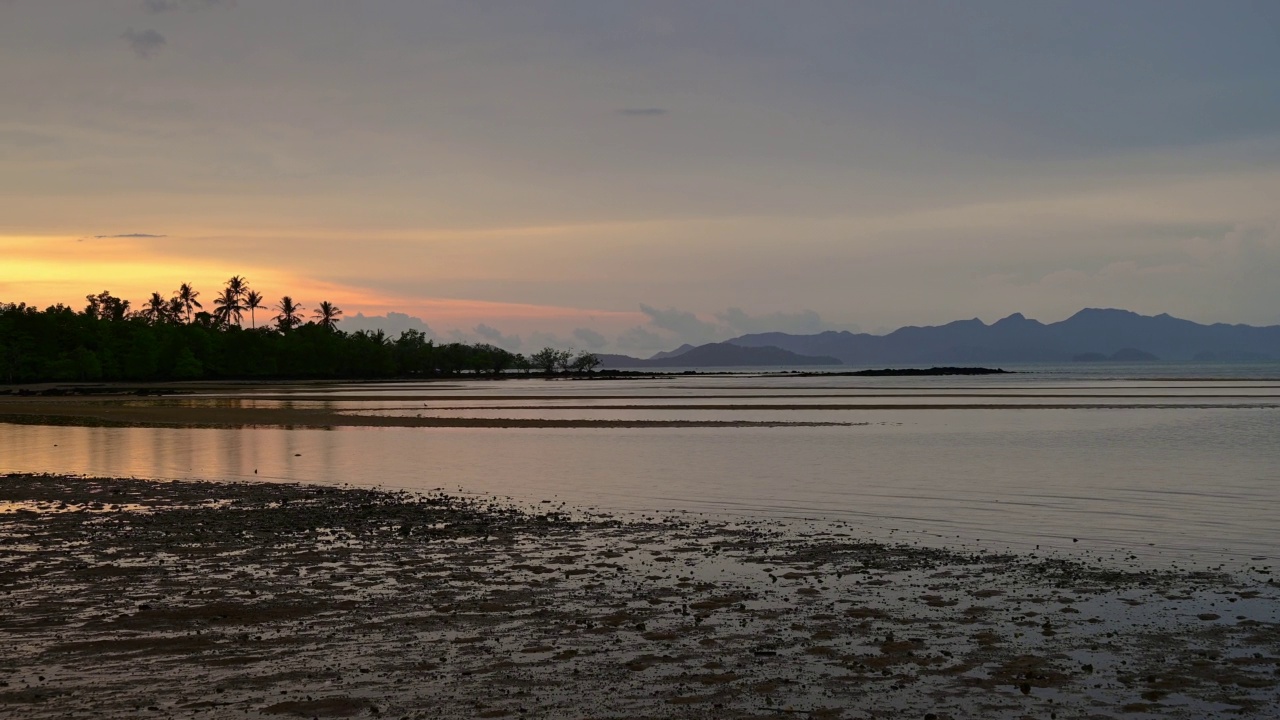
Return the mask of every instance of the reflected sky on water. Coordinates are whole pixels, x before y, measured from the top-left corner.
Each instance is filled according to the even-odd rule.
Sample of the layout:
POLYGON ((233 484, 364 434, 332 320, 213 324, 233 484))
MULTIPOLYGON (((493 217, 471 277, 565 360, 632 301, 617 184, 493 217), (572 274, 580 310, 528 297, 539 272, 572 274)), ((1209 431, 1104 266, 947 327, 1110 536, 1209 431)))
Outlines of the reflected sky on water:
MULTIPOLYGON (((396 400, 349 400, 372 395, 368 386, 335 386, 327 399, 289 401, 373 414, 418 413, 487 417, 609 417, 812 420, 867 423, 848 427, 784 427, 503 429, 491 428, 194 429, 0 425, 0 470, 143 477, 280 480, 493 494, 528 502, 547 500, 614 511, 680 511, 850 520, 873 534, 911 533, 927 542, 974 543, 990 548, 1066 547, 1100 552, 1118 549, 1167 558, 1247 564, 1280 554, 1280 411, 1273 408, 1280 384, 1254 380, 1231 383, 1104 383, 1023 377, 1020 382, 930 378, 925 382, 837 378, 825 388, 812 378, 683 378, 605 383, 483 382, 378 387, 396 400), (1136 407, 1150 398, 1115 397, 1110 407, 1083 409, 848 409, 873 392, 876 404, 919 403, 920 395, 977 394, 991 397, 952 400, 1021 404, 1047 401, 1044 395, 1164 397, 1160 407, 1136 407), (837 405, 832 409, 784 410, 763 405, 837 405), (656 404, 650 409, 591 409, 656 404)), ((276 403, 281 400, 200 397, 176 402, 276 403)), ((309 387, 305 397, 325 397, 327 388, 309 387)))

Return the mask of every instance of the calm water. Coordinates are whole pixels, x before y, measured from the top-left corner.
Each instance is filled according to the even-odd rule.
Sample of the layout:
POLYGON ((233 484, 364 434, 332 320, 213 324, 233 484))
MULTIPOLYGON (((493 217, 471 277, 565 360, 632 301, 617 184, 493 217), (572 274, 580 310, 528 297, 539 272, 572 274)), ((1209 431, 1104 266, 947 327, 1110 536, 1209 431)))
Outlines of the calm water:
POLYGON ((684 511, 847 520, 874 536, 901 536, 926 542, 1026 549, 1039 545, 1083 552, 1133 552, 1143 557, 1238 565, 1266 565, 1280 554, 1280 384, 1265 369, 1228 380, 1195 381, 1188 372, 1108 374, 1092 367, 1086 372, 1052 372, 988 378, 872 378, 698 377, 612 382, 525 381, 316 387, 264 390, 249 396, 205 396, 165 402, 313 406, 364 414, 488 417, 814 421, 860 423, 845 427, 783 427, 519 429, 347 428, 334 430, 102 428, 0 425, 0 469, 167 478, 253 478, 471 492, 621 511, 684 511))

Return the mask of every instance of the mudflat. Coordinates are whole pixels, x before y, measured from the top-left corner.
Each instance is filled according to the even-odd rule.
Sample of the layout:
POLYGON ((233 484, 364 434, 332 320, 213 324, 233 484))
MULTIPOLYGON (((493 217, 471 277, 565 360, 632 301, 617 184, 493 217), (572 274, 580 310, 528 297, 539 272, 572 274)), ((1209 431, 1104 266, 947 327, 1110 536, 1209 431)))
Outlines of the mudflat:
POLYGON ((610 517, 545 504, 529 509, 472 499, 290 484, 177 482, 14 475, 0 478, 0 715, 30 718, 103 717, 707 717, 1128 718, 1280 715, 1280 590, 1267 567, 1240 575, 1148 567, 1054 554, 998 555, 869 542, 841 523, 701 521, 686 516, 610 517))
POLYGON ((60 398, 0 396, 0 423, 55 424, 154 427, 277 427, 300 428, 365 427, 587 428, 702 427, 800 427, 847 426, 864 423, 809 421, 683 420, 508 418, 479 418, 432 416, 427 412, 414 416, 359 415, 321 408, 273 407, 252 407, 239 404, 121 397, 95 398, 68 397, 60 398))
MULTIPOLYGON (((450 408, 413 407, 413 414, 379 414, 337 410, 324 406, 333 396, 297 394, 289 395, 254 394, 230 398, 152 398, 123 395, 53 397, 0 395, 0 423, 59 425, 220 428, 272 427, 295 428, 376 427, 457 428, 737 428, 760 427, 842 427, 865 426, 868 422, 825 420, 673 418, 669 419, 516 417, 462 417, 446 414, 451 411, 484 409, 528 411, 528 406, 459 405, 457 397, 440 398, 454 404, 450 408)), ((844 404, 787 402, 767 405, 768 411, 849 411, 1024 410, 1145 408, 1154 409, 1233 408, 1232 399, 1247 398, 1255 408, 1275 408, 1274 396, 1243 395, 1208 396, 1195 403, 1127 402, 1108 395, 1106 400, 1059 402, 1016 402, 989 400, 962 402, 951 400, 930 403, 864 402, 844 404)), ((562 404, 557 405, 558 410, 671 411, 727 411, 752 409, 750 405, 732 403, 562 404)), ((342 402, 422 400, 421 396, 354 396, 341 396, 342 402)))

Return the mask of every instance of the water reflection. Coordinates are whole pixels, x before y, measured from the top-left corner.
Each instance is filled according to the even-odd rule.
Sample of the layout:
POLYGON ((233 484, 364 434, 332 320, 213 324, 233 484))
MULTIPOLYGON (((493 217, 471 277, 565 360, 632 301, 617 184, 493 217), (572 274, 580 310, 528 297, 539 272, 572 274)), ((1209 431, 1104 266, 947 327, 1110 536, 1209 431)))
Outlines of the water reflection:
POLYGON ((894 529, 922 532, 941 541, 1027 548, 1037 545, 1106 550, 1140 550, 1166 557, 1234 560, 1277 556, 1276 517, 1280 517, 1279 411, 1260 409, 1145 409, 1115 410, 968 410, 904 412, 910 419, 898 424, 890 411, 868 418, 882 421, 867 427, 529 430, 392 428, 343 430, 127 428, 0 425, 0 470, 168 478, 261 479, 490 493, 532 502, 546 498, 612 510, 673 510, 850 519, 888 534, 894 529))

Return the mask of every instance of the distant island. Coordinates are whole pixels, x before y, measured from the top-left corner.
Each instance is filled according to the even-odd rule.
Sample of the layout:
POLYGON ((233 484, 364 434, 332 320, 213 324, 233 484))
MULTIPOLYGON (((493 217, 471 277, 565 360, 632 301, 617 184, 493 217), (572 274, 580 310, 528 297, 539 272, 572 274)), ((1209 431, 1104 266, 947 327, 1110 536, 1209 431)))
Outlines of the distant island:
POLYGON ((674 351, 658 353, 647 359, 615 354, 597 354, 602 368, 610 369, 655 368, 787 367, 800 366, 839 366, 844 364, 836 357, 803 355, 772 346, 747 347, 730 343, 710 343, 700 346, 684 345, 674 351))
POLYGON ((813 373, 797 373, 802 376, 811 375, 865 377, 900 377, 949 376, 968 376, 1002 374, 1010 374, 1010 372, 999 368, 973 367, 936 366, 928 368, 891 368, 813 373))
POLYGON ((939 326, 905 327, 884 335, 830 331, 806 336, 776 332, 743 335, 727 342, 746 347, 772 346, 802 355, 831 356, 850 366, 897 365, 1098 361, 1130 362, 1171 361, 1238 361, 1265 362, 1280 359, 1280 326, 1258 326, 1222 324, 1205 325, 1163 314, 1150 317, 1119 309, 1084 309, 1064 321, 1045 324, 1016 313, 989 325, 977 319, 958 321, 939 326))
POLYGON ((484 343, 439 342, 418 330, 406 330, 394 338, 380 330, 343 331, 340 327, 341 309, 326 301, 307 311, 286 295, 273 305, 236 275, 211 299, 207 312, 196 289, 185 282, 169 296, 157 292, 137 306, 106 291, 87 296, 83 310, 57 305, 41 309, 18 303, 0 303, 0 384, 158 382, 189 380, 421 379, 444 377, 600 377, 602 370, 617 378, 643 372, 746 368, 808 368, 854 366, 846 375, 978 374, 998 371, 976 366, 1003 363, 1068 362, 1269 362, 1280 358, 1280 326, 1204 325, 1166 315, 1146 316, 1118 309, 1086 309, 1061 322, 1045 324, 1016 313, 989 325, 975 318, 931 327, 905 327, 884 335, 838 332, 798 335, 776 332, 752 334, 696 347, 688 344, 644 358, 546 347, 527 355, 484 343))

